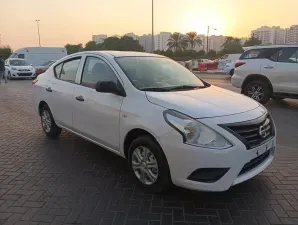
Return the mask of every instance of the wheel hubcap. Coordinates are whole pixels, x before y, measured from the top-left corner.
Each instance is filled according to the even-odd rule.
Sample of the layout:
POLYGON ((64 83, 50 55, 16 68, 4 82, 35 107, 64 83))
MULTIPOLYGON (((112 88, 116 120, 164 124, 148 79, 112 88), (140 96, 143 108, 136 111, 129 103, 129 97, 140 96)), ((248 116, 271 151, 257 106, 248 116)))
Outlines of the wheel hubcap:
POLYGON ((45 132, 49 132, 51 129, 51 121, 49 112, 46 110, 45 109, 42 113, 41 118, 43 128, 45 132))
POLYGON ((144 184, 148 185, 152 185, 157 180, 158 176, 158 165, 155 157, 151 151, 147 148, 142 146, 138 146, 134 151, 132 155, 132 168, 137 178, 144 184))
POLYGON ((263 100, 262 99, 264 96, 264 92, 261 86, 257 85, 253 85, 248 91, 248 96, 257 101, 263 100))

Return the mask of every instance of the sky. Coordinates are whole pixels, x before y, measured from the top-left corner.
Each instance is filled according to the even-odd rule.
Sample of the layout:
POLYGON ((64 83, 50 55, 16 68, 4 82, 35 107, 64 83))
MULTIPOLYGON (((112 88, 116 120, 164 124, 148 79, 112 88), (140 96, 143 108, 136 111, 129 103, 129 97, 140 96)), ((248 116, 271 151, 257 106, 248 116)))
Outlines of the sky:
MULTIPOLYGON (((38 40, 36 19, 40 20, 40 24, 41 46, 63 46, 67 43, 75 44, 88 42, 94 34, 103 34, 112 35, 117 34, 122 35, 126 33, 133 32, 138 35, 146 33, 151 33, 151 0, 15 0, 11 1, 7 0, 1 0, 0 23, 0 30, 2 45, 9 45, 15 50, 21 47, 38 46, 38 40)), ((279 26, 285 28, 298 23, 297 11, 298 5, 298 0, 184 0, 154 0, 154 26, 155 34, 164 31, 185 33, 191 31, 195 31, 198 33, 206 34, 208 25, 217 29, 210 32, 210 34, 218 34, 235 36, 240 37, 249 37, 250 31, 263 25, 272 26, 279 26)))

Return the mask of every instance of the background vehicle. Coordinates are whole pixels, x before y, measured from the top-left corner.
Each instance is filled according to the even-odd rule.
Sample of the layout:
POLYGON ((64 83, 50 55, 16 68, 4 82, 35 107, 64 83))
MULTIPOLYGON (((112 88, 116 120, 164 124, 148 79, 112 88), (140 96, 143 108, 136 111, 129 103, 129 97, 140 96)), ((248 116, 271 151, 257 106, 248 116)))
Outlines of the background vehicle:
POLYGON ((268 46, 254 46, 246 49, 246 50, 235 64, 235 72, 232 78, 232 85, 241 89, 241 93, 242 93, 262 103, 266 103, 271 98, 278 100, 285 98, 298 98, 298 45, 272 45, 268 46))
POLYGON ((228 74, 232 76, 234 73, 235 66, 235 62, 230 62, 232 63, 227 63, 224 69, 224 73, 227 74, 228 74))
POLYGON ((159 191, 163 190, 172 183, 185 188, 197 190, 222 191, 226 190, 232 186, 254 177, 271 164, 275 154, 275 126, 273 121, 265 108, 255 101, 236 93, 210 85, 200 79, 184 67, 165 57, 152 54, 137 52, 127 52, 106 51, 102 52, 82 52, 70 55, 55 63, 44 73, 37 77, 33 84, 36 101, 36 108, 40 114, 43 130, 47 136, 53 138, 58 136, 63 128, 99 145, 127 159, 131 172, 141 186, 152 191, 159 191))
POLYGON ((65 48, 61 47, 29 47, 25 48, 22 48, 15 51, 14 52, 9 58, 16 58, 25 59, 28 63, 33 65, 34 66, 42 65, 42 64, 51 60, 57 60, 67 55, 67 51, 65 48))
POLYGON ((48 61, 43 64, 39 66, 35 66, 36 73, 36 77, 37 76, 42 73, 46 71, 51 65, 57 61, 58 60, 51 60, 49 61, 48 61))
POLYGON ((8 79, 23 78, 32 78, 32 80, 36 76, 34 67, 30 65, 29 64, 26 60, 22 59, 16 59, 10 58, 5 61, 5 65, 7 72, 8 79))
POLYGON ((223 70, 224 69, 226 64, 229 63, 234 62, 239 59, 239 57, 242 55, 240 54, 225 54, 225 55, 221 57, 219 61, 218 68, 219 70, 223 70))

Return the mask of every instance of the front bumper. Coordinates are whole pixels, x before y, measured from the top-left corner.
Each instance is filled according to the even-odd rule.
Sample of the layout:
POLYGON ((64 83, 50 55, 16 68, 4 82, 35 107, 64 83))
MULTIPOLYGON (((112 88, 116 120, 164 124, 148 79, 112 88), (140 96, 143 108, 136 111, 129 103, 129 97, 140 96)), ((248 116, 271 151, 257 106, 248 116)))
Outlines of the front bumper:
POLYGON ((234 74, 231 79, 231 82, 234 87, 241 88, 242 86, 242 82, 243 84, 244 79, 243 77, 238 75, 234 73, 234 74))
POLYGON ((274 136, 261 145, 257 147, 247 150, 246 146, 237 138, 229 132, 223 129, 220 132, 234 145, 230 148, 222 150, 210 149, 188 145, 183 143, 181 135, 175 130, 172 131, 165 135, 161 139, 161 144, 167 158, 173 183, 178 186, 193 190, 214 191, 224 191, 235 185, 245 181, 257 175, 270 165, 274 158, 276 150, 276 136, 274 136), (202 168, 228 168, 228 171, 224 175, 214 182, 200 182, 189 179, 190 175, 195 171, 202 168), (253 164, 261 155, 265 155, 259 163, 253 164))
POLYGON ((35 77, 35 71, 28 71, 22 72, 24 71, 19 71, 11 70, 10 72, 11 78, 30 78, 35 77))

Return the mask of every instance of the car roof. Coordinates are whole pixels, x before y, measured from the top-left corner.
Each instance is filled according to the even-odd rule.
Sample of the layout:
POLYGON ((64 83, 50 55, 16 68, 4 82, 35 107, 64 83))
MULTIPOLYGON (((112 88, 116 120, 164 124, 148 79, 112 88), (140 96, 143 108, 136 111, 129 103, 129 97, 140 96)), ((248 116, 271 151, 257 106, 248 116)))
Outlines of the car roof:
POLYGON ((155 54, 143 52, 125 51, 83 51, 75 54, 84 54, 89 53, 101 55, 116 57, 163 57, 163 56, 155 54))
POLYGON ((246 51, 247 50, 253 49, 257 49, 272 48, 278 48, 293 47, 298 47, 298 45, 258 45, 254 46, 244 47, 242 48, 246 51))

